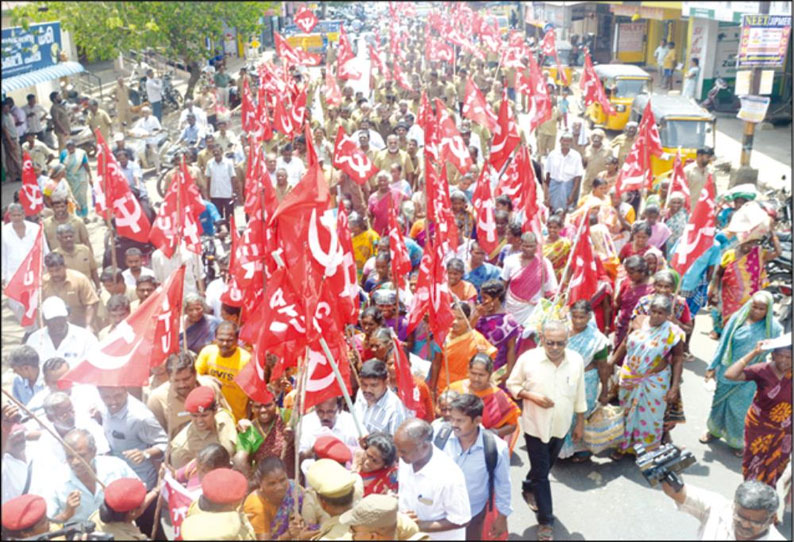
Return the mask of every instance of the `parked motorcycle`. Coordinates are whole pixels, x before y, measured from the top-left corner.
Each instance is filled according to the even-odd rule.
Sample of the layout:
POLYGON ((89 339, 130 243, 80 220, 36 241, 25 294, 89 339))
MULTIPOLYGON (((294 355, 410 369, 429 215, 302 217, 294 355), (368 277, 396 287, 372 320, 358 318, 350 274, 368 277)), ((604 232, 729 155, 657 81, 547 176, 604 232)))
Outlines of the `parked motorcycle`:
POLYGON ((216 251, 215 240, 213 236, 204 235, 202 238, 202 252, 201 259, 205 284, 207 284, 216 278, 217 274, 216 263, 216 251))
POLYGON ((169 71, 164 74, 162 80, 163 85, 162 94, 164 107, 175 110, 179 110, 183 101, 182 95, 174 88, 172 79, 173 73, 169 71))
POLYGON ((73 118, 71 128, 70 139, 75 142, 76 147, 85 151, 88 156, 92 158, 96 155, 97 149, 95 136, 86 122, 86 118, 84 113, 79 111, 79 105, 75 105, 73 111, 73 118))
POLYGON ((729 87, 727 84, 722 78, 718 78, 715 82, 714 86, 711 89, 707 94, 706 99, 702 101, 700 105, 704 108, 711 112, 715 110, 717 102, 717 96, 720 91, 729 87))

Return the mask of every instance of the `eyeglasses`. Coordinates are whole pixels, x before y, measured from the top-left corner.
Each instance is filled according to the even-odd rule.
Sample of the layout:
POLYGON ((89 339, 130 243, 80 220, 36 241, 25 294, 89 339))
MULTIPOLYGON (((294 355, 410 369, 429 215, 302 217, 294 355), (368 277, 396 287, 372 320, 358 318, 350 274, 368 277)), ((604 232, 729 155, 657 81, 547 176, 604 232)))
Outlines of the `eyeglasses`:
POLYGON ((557 341, 545 340, 544 338, 543 342, 544 346, 557 347, 562 347, 566 346, 567 342, 567 340, 557 341))
POLYGON ((738 510, 734 505, 733 516, 734 520, 744 524, 748 524, 754 527, 761 529, 767 526, 767 524, 769 521, 769 515, 762 521, 755 520, 749 519, 739 514, 738 510))

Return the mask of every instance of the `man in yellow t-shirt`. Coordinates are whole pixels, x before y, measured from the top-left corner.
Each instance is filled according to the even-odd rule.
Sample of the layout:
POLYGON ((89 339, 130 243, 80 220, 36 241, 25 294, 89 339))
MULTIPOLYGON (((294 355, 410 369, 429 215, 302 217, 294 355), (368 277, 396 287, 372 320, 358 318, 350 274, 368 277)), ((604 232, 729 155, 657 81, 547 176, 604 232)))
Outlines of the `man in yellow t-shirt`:
POLYGON ((662 86, 668 90, 672 90, 673 86, 673 75, 676 63, 676 54, 674 42, 670 41, 668 44, 668 51, 663 60, 663 84, 662 86))
POLYGON ((234 380, 239 371, 251 360, 251 354, 238 346, 238 327, 232 322, 224 321, 219 324, 215 332, 215 344, 211 344, 204 347, 199 354, 196 361, 196 370, 199 375, 209 375, 218 379, 221 383, 221 392, 231 408, 235 421, 246 417, 246 406, 249 398, 234 380))

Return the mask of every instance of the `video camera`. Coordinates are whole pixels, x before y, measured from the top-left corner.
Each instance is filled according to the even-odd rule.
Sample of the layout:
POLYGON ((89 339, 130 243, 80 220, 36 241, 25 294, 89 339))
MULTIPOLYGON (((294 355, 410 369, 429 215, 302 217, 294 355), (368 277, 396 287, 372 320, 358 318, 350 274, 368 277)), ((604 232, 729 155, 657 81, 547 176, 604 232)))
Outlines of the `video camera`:
POLYGON ((647 451, 643 445, 635 443, 634 448, 636 455, 636 463, 643 475, 653 488, 660 482, 666 482, 673 486, 677 493, 684 485, 678 474, 697 461, 690 451, 680 449, 672 444, 665 444, 652 451, 647 451))
POLYGON ((111 541, 116 540, 112 534, 104 533, 95 533, 94 531, 96 526, 94 522, 90 521, 80 521, 66 524, 60 529, 20 540, 33 541, 39 541, 60 539, 71 540, 106 541, 111 541))

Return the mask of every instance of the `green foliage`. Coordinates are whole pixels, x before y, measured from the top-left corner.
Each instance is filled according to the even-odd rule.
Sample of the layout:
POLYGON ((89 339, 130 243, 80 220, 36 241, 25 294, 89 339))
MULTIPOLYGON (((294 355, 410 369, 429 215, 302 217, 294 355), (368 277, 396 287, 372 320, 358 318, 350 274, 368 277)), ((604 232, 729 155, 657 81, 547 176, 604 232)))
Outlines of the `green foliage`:
POLYGON ((61 21, 63 29, 71 33, 77 47, 84 51, 90 61, 113 58, 120 52, 150 48, 158 49, 166 56, 189 63, 201 60, 205 55, 205 37, 220 41, 223 33, 223 21, 228 27, 235 28, 245 37, 260 30, 259 18, 267 9, 278 7, 279 2, 70 2, 30 2, 14 8, 13 13, 14 24, 25 27, 32 22, 61 21))

